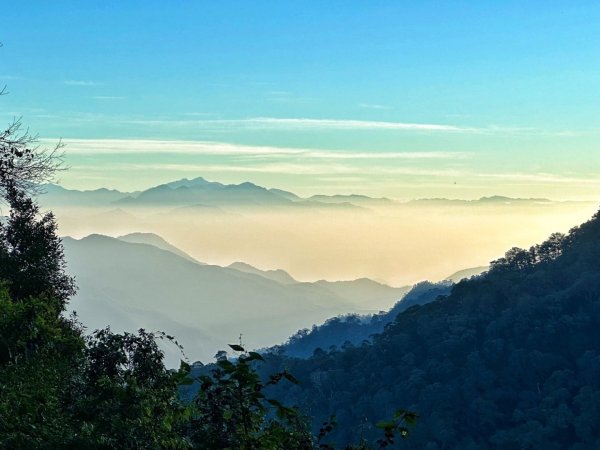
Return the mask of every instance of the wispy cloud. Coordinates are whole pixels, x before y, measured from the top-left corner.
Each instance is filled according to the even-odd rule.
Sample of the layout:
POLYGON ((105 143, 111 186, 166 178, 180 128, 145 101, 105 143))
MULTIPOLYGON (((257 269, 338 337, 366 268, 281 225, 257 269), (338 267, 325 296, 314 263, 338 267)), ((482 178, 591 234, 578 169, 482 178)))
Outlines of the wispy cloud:
POLYGON ((575 177, 557 174, 540 172, 533 173, 511 172, 504 173, 484 173, 472 174, 476 177, 490 179, 494 179, 511 182, 535 183, 548 184, 587 184, 600 185, 600 179, 596 178, 575 177))
POLYGON ((12 75, 8 75, 4 74, 6 75, 0 75, 0 80, 19 80, 24 79, 21 77, 12 75))
MULTIPOLYGON (((570 138, 585 135, 599 134, 595 131, 585 131, 559 130, 551 131, 539 128, 507 126, 491 124, 484 126, 466 126, 449 124, 337 119, 291 118, 262 117, 231 119, 208 118, 217 114, 197 112, 181 113, 190 118, 153 118, 80 112, 73 112, 62 116, 62 126, 78 126, 78 124, 92 122, 146 127, 156 137, 157 131, 169 133, 176 131, 229 133, 230 132, 257 131, 350 131, 390 131, 406 133, 430 134, 470 134, 482 136, 486 135, 537 136, 564 138, 570 138)), ((119 97, 106 96, 105 99, 115 99, 119 97)), ((140 135, 140 129, 135 134, 140 135)), ((141 130, 141 135, 147 132, 141 130)))
POLYGON ((369 109, 383 110, 387 110, 392 109, 392 107, 387 105, 377 104, 364 103, 360 103, 358 106, 362 108, 369 109))
POLYGON ((209 155, 236 156, 291 157, 332 160, 372 160, 381 159, 386 160, 395 159, 399 160, 466 159, 472 157, 471 153, 464 152, 425 151, 420 152, 402 151, 391 151, 387 152, 373 151, 349 151, 263 146, 254 146, 220 142, 202 141, 131 140, 99 139, 66 139, 68 154, 143 154, 147 153, 209 155))
POLYGON ((418 179, 419 185, 429 183, 433 186, 452 181, 462 184, 484 185, 491 184, 534 186, 581 185, 600 186, 600 179, 589 177, 547 172, 500 172, 478 171, 470 167, 453 167, 451 163, 456 159, 472 157, 470 153, 440 152, 390 152, 333 152, 321 150, 242 146, 234 144, 174 141, 74 140, 67 140, 67 154, 114 154, 137 153, 141 155, 148 153, 188 153, 199 155, 242 156, 250 159, 217 160, 193 160, 183 163, 171 161, 159 162, 142 158, 132 163, 115 162, 100 166, 81 164, 76 165, 77 171, 93 172, 109 170, 122 172, 135 171, 197 173, 243 173, 315 176, 328 177, 332 180, 341 177, 367 177, 370 181, 375 177, 382 179, 394 179, 394 183, 418 179), (416 166, 408 163, 411 159, 429 164, 416 166), (358 163, 357 159, 368 159, 367 164, 358 163), (432 159, 430 164, 422 159, 432 159), (436 159, 444 160, 441 165, 436 159))
MULTIPOLYGON (((169 171, 187 173, 256 173, 294 175, 367 175, 371 176, 375 175, 441 177, 439 176, 454 177, 461 174, 454 170, 415 169, 402 167, 359 167, 342 164, 321 163, 323 164, 308 163, 274 162, 249 165, 215 164, 144 163, 117 163, 111 166, 111 170, 128 171, 155 171, 160 172, 169 171)), ((94 171, 99 170, 97 166, 91 166, 79 165, 76 169, 94 171)))
POLYGON ((190 126, 251 129, 284 129, 297 130, 301 129, 340 130, 389 130, 423 132, 444 132, 449 133, 484 132, 484 129, 442 124, 414 123, 402 122, 378 121, 326 119, 256 117, 258 118, 211 120, 162 120, 142 119, 125 121, 130 124, 160 126, 190 126))
POLYGON ((100 83, 94 82, 96 81, 84 80, 66 80, 63 82, 65 85, 74 86, 78 86, 87 87, 96 86, 100 83))
POLYGON ((294 118, 280 118, 258 117, 260 118, 245 119, 244 122, 251 124, 289 128, 331 129, 344 130, 402 130, 419 131, 452 132, 469 131, 472 129, 463 128, 451 125, 414 123, 397 122, 377 121, 350 120, 328 119, 294 118))

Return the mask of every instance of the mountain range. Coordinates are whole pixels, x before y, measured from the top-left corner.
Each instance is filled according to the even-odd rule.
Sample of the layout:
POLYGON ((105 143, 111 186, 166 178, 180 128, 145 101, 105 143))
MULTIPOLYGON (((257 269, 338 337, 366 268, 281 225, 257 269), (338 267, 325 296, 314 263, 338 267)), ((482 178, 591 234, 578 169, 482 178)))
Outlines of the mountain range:
POLYGON ((518 199, 500 196, 484 197, 477 200, 457 200, 440 198, 412 200, 406 203, 387 198, 376 198, 358 194, 336 195, 315 195, 303 198, 291 192, 275 188, 267 188, 248 182, 237 184, 226 184, 207 180, 201 177, 190 179, 185 178, 152 187, 143 191, 127 192, 104 188, 84 191, 67 189, 55 184, 49 184, 42 186, 44 193, 40 198, 41 203, 47 207, 81 206, 146 207, 233 207, 248 206, 275 207, 320 207, 324 208, 343 207, 356 209, 376 207, 388 207, 401 205, 416 206, 426 206, 495 205, 550 205, 557 202, 542 198, 518 199))
POLYGON ((116 238, 100 235, 91 235, 78 240, 66 236, 63 241, 69 271, 76 279, 79 290, 70 307, 77 312, 82 322, 90 329, 100 328, 109 324, 116 329, 161 329, 177 336, 185 347, 192 350, 196 359, 209 359, 216 351, 243 334, 248 346, 254 348, 282 342, 297 330, 340 314, 355 312, 363 313, 376 312, 387 305, 391 306, 408 291, 409 287, 395 288, 365 279, 335 282, 298 282, 283 270, 262 271, 244 263, 235 263, 228 267, 209 265, 198 261, 152 233, 135 233, 116 238))
POLYGON ((50 184, 42 186, 44 193, 40 198, 41 202, 48 207, 65 206, 110 206, 123 207, 162 206, 175 207, 188 206, 197 207, 256 206, 302 206, 306 207, 323 206, 344 206, 355 207, 359 204, 377 203, 381 199, 374 199, 364 196, 315 196, 304 199, 293 193, 276 188, 268 189, 249 182, 245 182, 238 184, 226 184, 208 181, 201 177, 190 179, 186 178, 163 184, 138 192, 121 192, 116 190, 102 189, 83 191, 66 189, 58 185, 50 184))
MULTIPOLYGON (((401 311, 413 305, 427 302, 444 292, 452 283, 448 281, 438 284, 422 284, 415 287, 393 287, 365 278, 347 281, 332 281, 300 282, 283 270, 262 270, 245 263, 237 262, 225 267, 207 264, 196 259, 153 233, 132 233, 115 238, 96 234, 77 240, 66 236, 63 241, 69 271, 75 277, 79 290, 70 305, 90 331, 110 324, 116 330, 128 330, 140 328, 165 331, 176 336, 194 359, 209 360, 214 353, 242 335, 249 348, 267 347, 287 340, 299 330, 342 316, 346 322, 349 313, 361 316, 361 327, 340 334, 321 330, 319 334, 330 334, 327 342, 319 338, 319 345, 341 345, 349 338, 353 343, 379 331, 401 311)), ((300 344, 297 340, 291 354, 309 356, 315 348, 312 338, 300 344)), ((463 271, 467 276, 478 273, 479 269, 463 271)), ((175 356, 171 348, 168 353, 175 356)))

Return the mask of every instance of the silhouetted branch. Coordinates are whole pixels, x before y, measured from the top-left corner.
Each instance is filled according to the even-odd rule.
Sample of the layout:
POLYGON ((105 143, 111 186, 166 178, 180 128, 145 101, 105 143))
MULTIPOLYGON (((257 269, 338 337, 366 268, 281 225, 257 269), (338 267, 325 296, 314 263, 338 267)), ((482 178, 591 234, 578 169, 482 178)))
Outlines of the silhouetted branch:
POLYGON ((64 145, 61 140, 52 148, 42 147, 39 143, 38 136, 30 134, 28 129, 23 129, 20 118, 14 120, 0 135, 0 194, 4 196, 9 187, 25 192, 32 193, 39 192, 40 185, 53 180, 55 172, 66 169, 64 165, 62 149, 64 145))

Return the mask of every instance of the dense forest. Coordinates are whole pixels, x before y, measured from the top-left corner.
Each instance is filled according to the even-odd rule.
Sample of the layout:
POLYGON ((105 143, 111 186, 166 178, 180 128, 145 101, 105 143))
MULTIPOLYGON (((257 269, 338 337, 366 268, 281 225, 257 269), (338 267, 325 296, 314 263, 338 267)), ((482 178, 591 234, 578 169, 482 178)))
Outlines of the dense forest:
POLYGON ((302 383, 290 389, 279 389, 273 394, 278 398, 298 405, 318 422, 333 414, 338 425, 332 434, 340 444, 365 436, 369 439, 375 431, 370 424, 389 416, 396 404, 419 412, 420 418, 409 441, 411 448, 436 449, 598 449, 600 445, 600 220, 598 213, 592 220, 572 230, 568 235, 554 234, 546 241, 527 250, 513 248, 502 258, 493 262, 487 274, 457 283, 449 295, 422 306, 414 306, 402 313, 369 343, 325 351, 318 348, 310 359, 295 359, 274 351, 268 358, 267 371, 286 366, 302 383))
POLYGON ((276 346, 265 351, 274 352, 294 357, 305 358, 312 356, 315 351, 330 350, 334 351, 345 346, 361 344, 365 342, 371 342, 373 336, 382 332, 387 324, 392 323, 400 313, 415 305, 422 305, 430 302, 441 296, 448 294, 452 286, 452 282, 446 281, 435 283, 425 281, 417 284, 388 311, 373 315, 363 315, 351 314, 331 318, 321 325, 313 325, 312 329, 305 328, 290 337, 284 345, 276 346))

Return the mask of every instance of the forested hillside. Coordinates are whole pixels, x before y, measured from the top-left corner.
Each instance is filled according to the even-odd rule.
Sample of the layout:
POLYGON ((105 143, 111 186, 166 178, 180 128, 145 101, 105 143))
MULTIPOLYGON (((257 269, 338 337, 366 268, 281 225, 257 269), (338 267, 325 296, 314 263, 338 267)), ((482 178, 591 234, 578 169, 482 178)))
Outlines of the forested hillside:
POLYGON ((305 328, 290 337, 285 344, 271 348, 269 352, 277 352, 288 356, 304 358, 312 356, 315 351, 332 350, 345 346, 361 344, 365 341, 371 342, 373 336, 382 332, 387 324, 394 321, 398 314, 413 306, 425 304, 433 301, 438 297, 449 293, 452 286, 452 282, 445 282, 433 283, 425 281, 417 284, 388 311, 373 315, 363 315, 351 314, 331 318, 321 325, 313 325, 312 329, 305 328))
POLYGON ((333 413, 338 424, 333 433, 340 444, 375 432, 370 424, 389 416, 398 405, 419 412, 420 419, 410 439, 411 448, 436 449, 595 449, 600 448, 600 266, 600 215, 565 235, 554 234, 547 241, 528 250, 512 249, 502 258, 493 262, 487 275, 458 283, 449 295, 426 305, 412 307, 403 313, 369 344, 350 346, 328 352, 319 350, 309 360, 299 360, 275 354, 269 355, 267 371, 286 366, 301 382, 300 386, 276 391, 278 398, 299 405, 319 423, 333 413))

